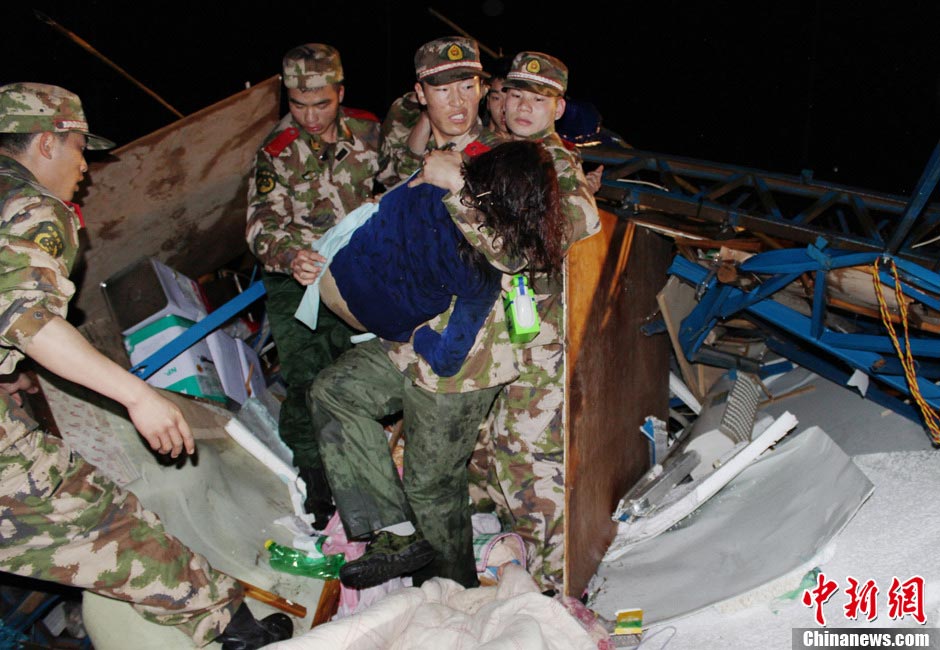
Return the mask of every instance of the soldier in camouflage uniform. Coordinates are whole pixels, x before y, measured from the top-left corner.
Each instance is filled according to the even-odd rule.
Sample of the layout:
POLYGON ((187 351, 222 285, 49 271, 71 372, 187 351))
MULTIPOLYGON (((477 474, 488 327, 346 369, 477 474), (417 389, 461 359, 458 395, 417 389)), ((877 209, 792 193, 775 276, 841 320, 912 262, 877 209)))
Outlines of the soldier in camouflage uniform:
MULTIPOLYGON (((513 346, 520 375, 503 387, 471 463, 471 495, 481 510, 495 506, 505 522, 526 541, 529 570, 543 588, 561 590, 563 581, 564 444, 563 413, 565 373, 564 362, 564 277, 551 278, 536 272, 532 284, 542 325, 538 336, 529 343, 513 346)), ((506 121, 513 138, 540 141, 553 156, 562 192, 562 206, 570 226, 565 247, 601 229, 592 187, 586 181, 577 152, 561 140, 554 129, 554 122, 564 113, 568 71, 565 65, 555 57, 537 52, 522 52, 515 57, 504 84, 506 121)), ((462 183, 455 174, 453 162, 435 159, 439 166, 432 170, 429 163, 422 172, 434 182, 452 190, 445 200, 451 214, 473 246, 484 253, 492 263, 510 273, 524 269, 526 261, 508 258, 490 234, 478 226, 475 212, 457 200, 462 183)))
MULTIPOLYGON (((218 638, 225 648, 254 648, 291 636, 292 624, 284 615, 257 623, 243 602, 243 589, 231 578, 213 570, 204 559, 167 534, 156 515, 143 509, 137 499, 111 482, 58 439, 42 431, 21 407, 17 390, 26 384, 15 377, 0 389, 0 571, 91 589, 98 593, 132 603, 145 618, 161 624, 178 626, 200 646, 218 638)), ((108 149, 114 144, 90 133, 78 97, 60 87, 20 82, 0 87, 0 274, 4 279, 0 293, 1 373, 12 373, 25 354, 58 375, 104 394, 126 406, 133 423, 154 450, 174 456, 195 451, 192 435, 178 408, 147 385, 99 353, 64 318, 75 287, 67 278, 77 257, 81 212, 70 201, 87 169, 83 149, 108 149)))
MULTIPOLYGON (((344 584, 361 589, 413 571, 416 583, 436 575, 451 578, 466 586, 476 585, 466 467, 481 425, 501 385, 517 375, 501 308, 493 310, 480 330, 461 369, 452 377, 438 377, 410 344, 372 340, 348 352, 316 379, 309 394, 321 448, 339 512, 350 538, 364 538, 376 533, 365 554, 340 570, 344 584), (404 475, 399 481, 380 420, 401 410, 406 443, 404 475)), ((417 80, 413 105, 399 100, 383 126, 383 180, 391 185, 420 168, 423 158, 408 145, 410 134, 425 114, 428 128, 422 151, 448 146, 471 153, 489 148, 476 140, 482 130, 477 115, 482 89, 478 46, 472 39, 456 37, 435 40, 418 49, 415 59, 417 80)), ((441 333, 450 316, 450 310, 430 321, 433 329, 441 333)))
POLYGON ((308 44, 290 50, 283 59, 283 81, 288 93, 290 110, 264 142, 255 159, 249 183, 247 240, 252 251, 264 267, 263 279, 267 295, 266 308, 288 394, 280 410, 279 434, 294 453, 294 462, 307 486, 306 511, 316 516, 315 527, 323 529, 334 509, 330 489, 325 477, 305 395, 317 374, 351 346, 350 337, 356 333, 326 307, 320 306, 316 330, 311 330, 294 317, 306 286, 316 279, 323 259, 312 247, 324 232, 373 195, 374 178, 378 168, 379 123, 375 117, 367 112, 340 106, 344 94, 342 65, 337 50, 325 44, 308 44))
POLYGON ((381 129, 381 169, 379 180, 387 187, 407 178, 420 169, 426 152, 443 148, 462 152, 467 145, 479 138, 483 129, 479 117, 479 104, 485 90, 484 80, 489 76, 483 70, 479 57, 479 46, 473 39, 456 36, 434 40, 420 47, 415 56, 417 80, 414 89, 394 102, 387 113, 381 129))
MULTIPOLYGON (((490 491, 512 523, 512 529, 525 538, 530 572, 544 589, 562 590, 564 563, 564 429, 563 412, 565 377, 565 277, 552 278, 536 273, 533 279, 533 288, 541 321, 541 331, 533 341, 516 348, 520 376, 503 388, 489 423, 490 465, 488 469, 490 491)), ((554 156, 570 230, 567 245, 600 231, 600 223, 592 189, 586 182, 577 153, 558 137, 553 124, 564 112, 564 93, 567 87, 567 68, 556 58, 539 52, 522 52, 515 57, 505 83, 508 90, 505 107, 507 126, 515 138, 540 141, 554 156)))
POLYGON ((505 120, 504 102, 508 89, 504 88, 505 79, 510 67, 512 59, 508 57, 501 57, 493 63, 489 70, 491 74, 488 91, 485 98, 486 106, 486 114, 483 121, 488 129, 503 137, 508 137, 509 133, 505 120))

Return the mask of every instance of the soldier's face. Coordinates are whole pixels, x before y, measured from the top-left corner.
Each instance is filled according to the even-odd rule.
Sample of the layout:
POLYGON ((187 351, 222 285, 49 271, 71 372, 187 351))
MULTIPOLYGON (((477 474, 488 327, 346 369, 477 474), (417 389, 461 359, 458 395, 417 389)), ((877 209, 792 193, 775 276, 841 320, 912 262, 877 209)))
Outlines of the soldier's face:
POLYGON ((550 97, 529 91, 516 88, 509 88, 505 102, 505 111, 507 127, 512 134, 519 138, 527 138, 553 127, 554 123, 564 112, 565 104, 564 99, 557 97, 550 97))
POLYGON ((415 89, 419 102, 426 107, 436 143, 441 145, 467 133, 477 122, 480 101, 482 96, 482 86, 479 76, 438 86, 434 86, 424 83, 417 83, 415 89))
POLYGON ((64 201, 71 201, 78 189, 79 185, 88 169, 84 156, 86 137, 80 133, 70 132, 65 135, 50 133, 44 133, 40 135, 40 146, 48 163, 47 168, 39 180, 58 198, 64 201))
POLYGON ((492 130, 498 133, 507 134, 508 130, 506 123, 504 108, 506 94, 509 90, 504 87, 504 80, 500 79, 493 79, 487 95, 487 110, 490 117, 492 130))
POLYGON ((294 88, 288 90, 288 99, 289 109, 296 122, 307 132, 319 136, 327 141, 335 141, 337 130, 337 116, 340 104, 343 100, 344 86, 329 85, 324 87, 311 90, 302 90, 294 88))

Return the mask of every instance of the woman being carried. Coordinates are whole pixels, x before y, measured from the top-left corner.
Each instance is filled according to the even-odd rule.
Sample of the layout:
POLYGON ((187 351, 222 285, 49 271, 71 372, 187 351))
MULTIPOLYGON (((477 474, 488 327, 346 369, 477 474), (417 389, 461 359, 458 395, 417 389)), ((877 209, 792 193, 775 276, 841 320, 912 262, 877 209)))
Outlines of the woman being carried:
MULTIPOLYGON (((459 370, 482 324, 499 296, 501 273, 470 246, 452 220, 442 200, 447 191, 425 183, 410 187, 405 183, 384 194, 378 204, 367 204, 352 212, 315 244, 317 249, 328 261, 316 281, 310 285, 297 317, 315 328, 306 314, 314 314, 317 297, 353 327, 392 341, 413 340, 415 351, 426 359, 438 376, 451 376, 459 370), (422 324, 448 309, 455 302, 448 325, 441 334, 422 324)), ((481 214, 479 226, 501 238, 505 250, 529 261, 529 268, 553 272, 561 267, 565 222, 559 210, 557 179, 551 157, 539 143, 521 141, 504 143, 463 163, 465 182, 461 200, 481 214)))

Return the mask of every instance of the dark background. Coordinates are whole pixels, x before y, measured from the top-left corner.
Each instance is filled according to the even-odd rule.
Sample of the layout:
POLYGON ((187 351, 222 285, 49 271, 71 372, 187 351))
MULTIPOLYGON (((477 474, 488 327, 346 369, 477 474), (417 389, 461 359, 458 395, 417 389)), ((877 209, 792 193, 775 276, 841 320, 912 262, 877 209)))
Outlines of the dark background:
POLYGON ((719 1, 573 2, 562 11, 550 11, 546 2, 490 0, 435 4, 385 1, 280 2, 193 2, 37 2, 30 6, 6 2, 0 40, 0 82, 41 81, 64 86, 81 94, 94 131, 123 144, 174 121, 173 114, 84 49, 33 15, 36 8, 76 34, 186 115, 278 73, 282 54, 291 47, 306 42, 328 42, 341 50, 346 76, 346 104, 383 114, 392 100, 413 86, 413 53, 421 43, 456 32, 428 10, 445 15, 488 47, 510 55, 522 49, 547 51, 566 61, 571 71, 569 96, 592 101, 603 115, 604 123, 636 148, 792 174, 811 168, 817 179, 891 193, 910 193, 940 137, 940 2, 719 1))

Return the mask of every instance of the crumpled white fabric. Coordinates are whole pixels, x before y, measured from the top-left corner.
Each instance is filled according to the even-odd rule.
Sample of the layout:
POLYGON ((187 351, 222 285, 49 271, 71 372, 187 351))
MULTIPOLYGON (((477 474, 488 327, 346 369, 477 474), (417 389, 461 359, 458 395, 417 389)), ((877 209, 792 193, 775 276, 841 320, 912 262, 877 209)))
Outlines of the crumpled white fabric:
POLYGON ((588 634, 558 601, 541 594, 532 578, 519 566, 507 565, 498 586, 467 589, 451 580, 436 577, 417 588, 407 588, 391 594, 367 609, 348 617, 319 626, 299 637, 265 646, 269 650, 423 650, 430 648, 445 648, 457 650, 595 650, 596 646, 588 634))

